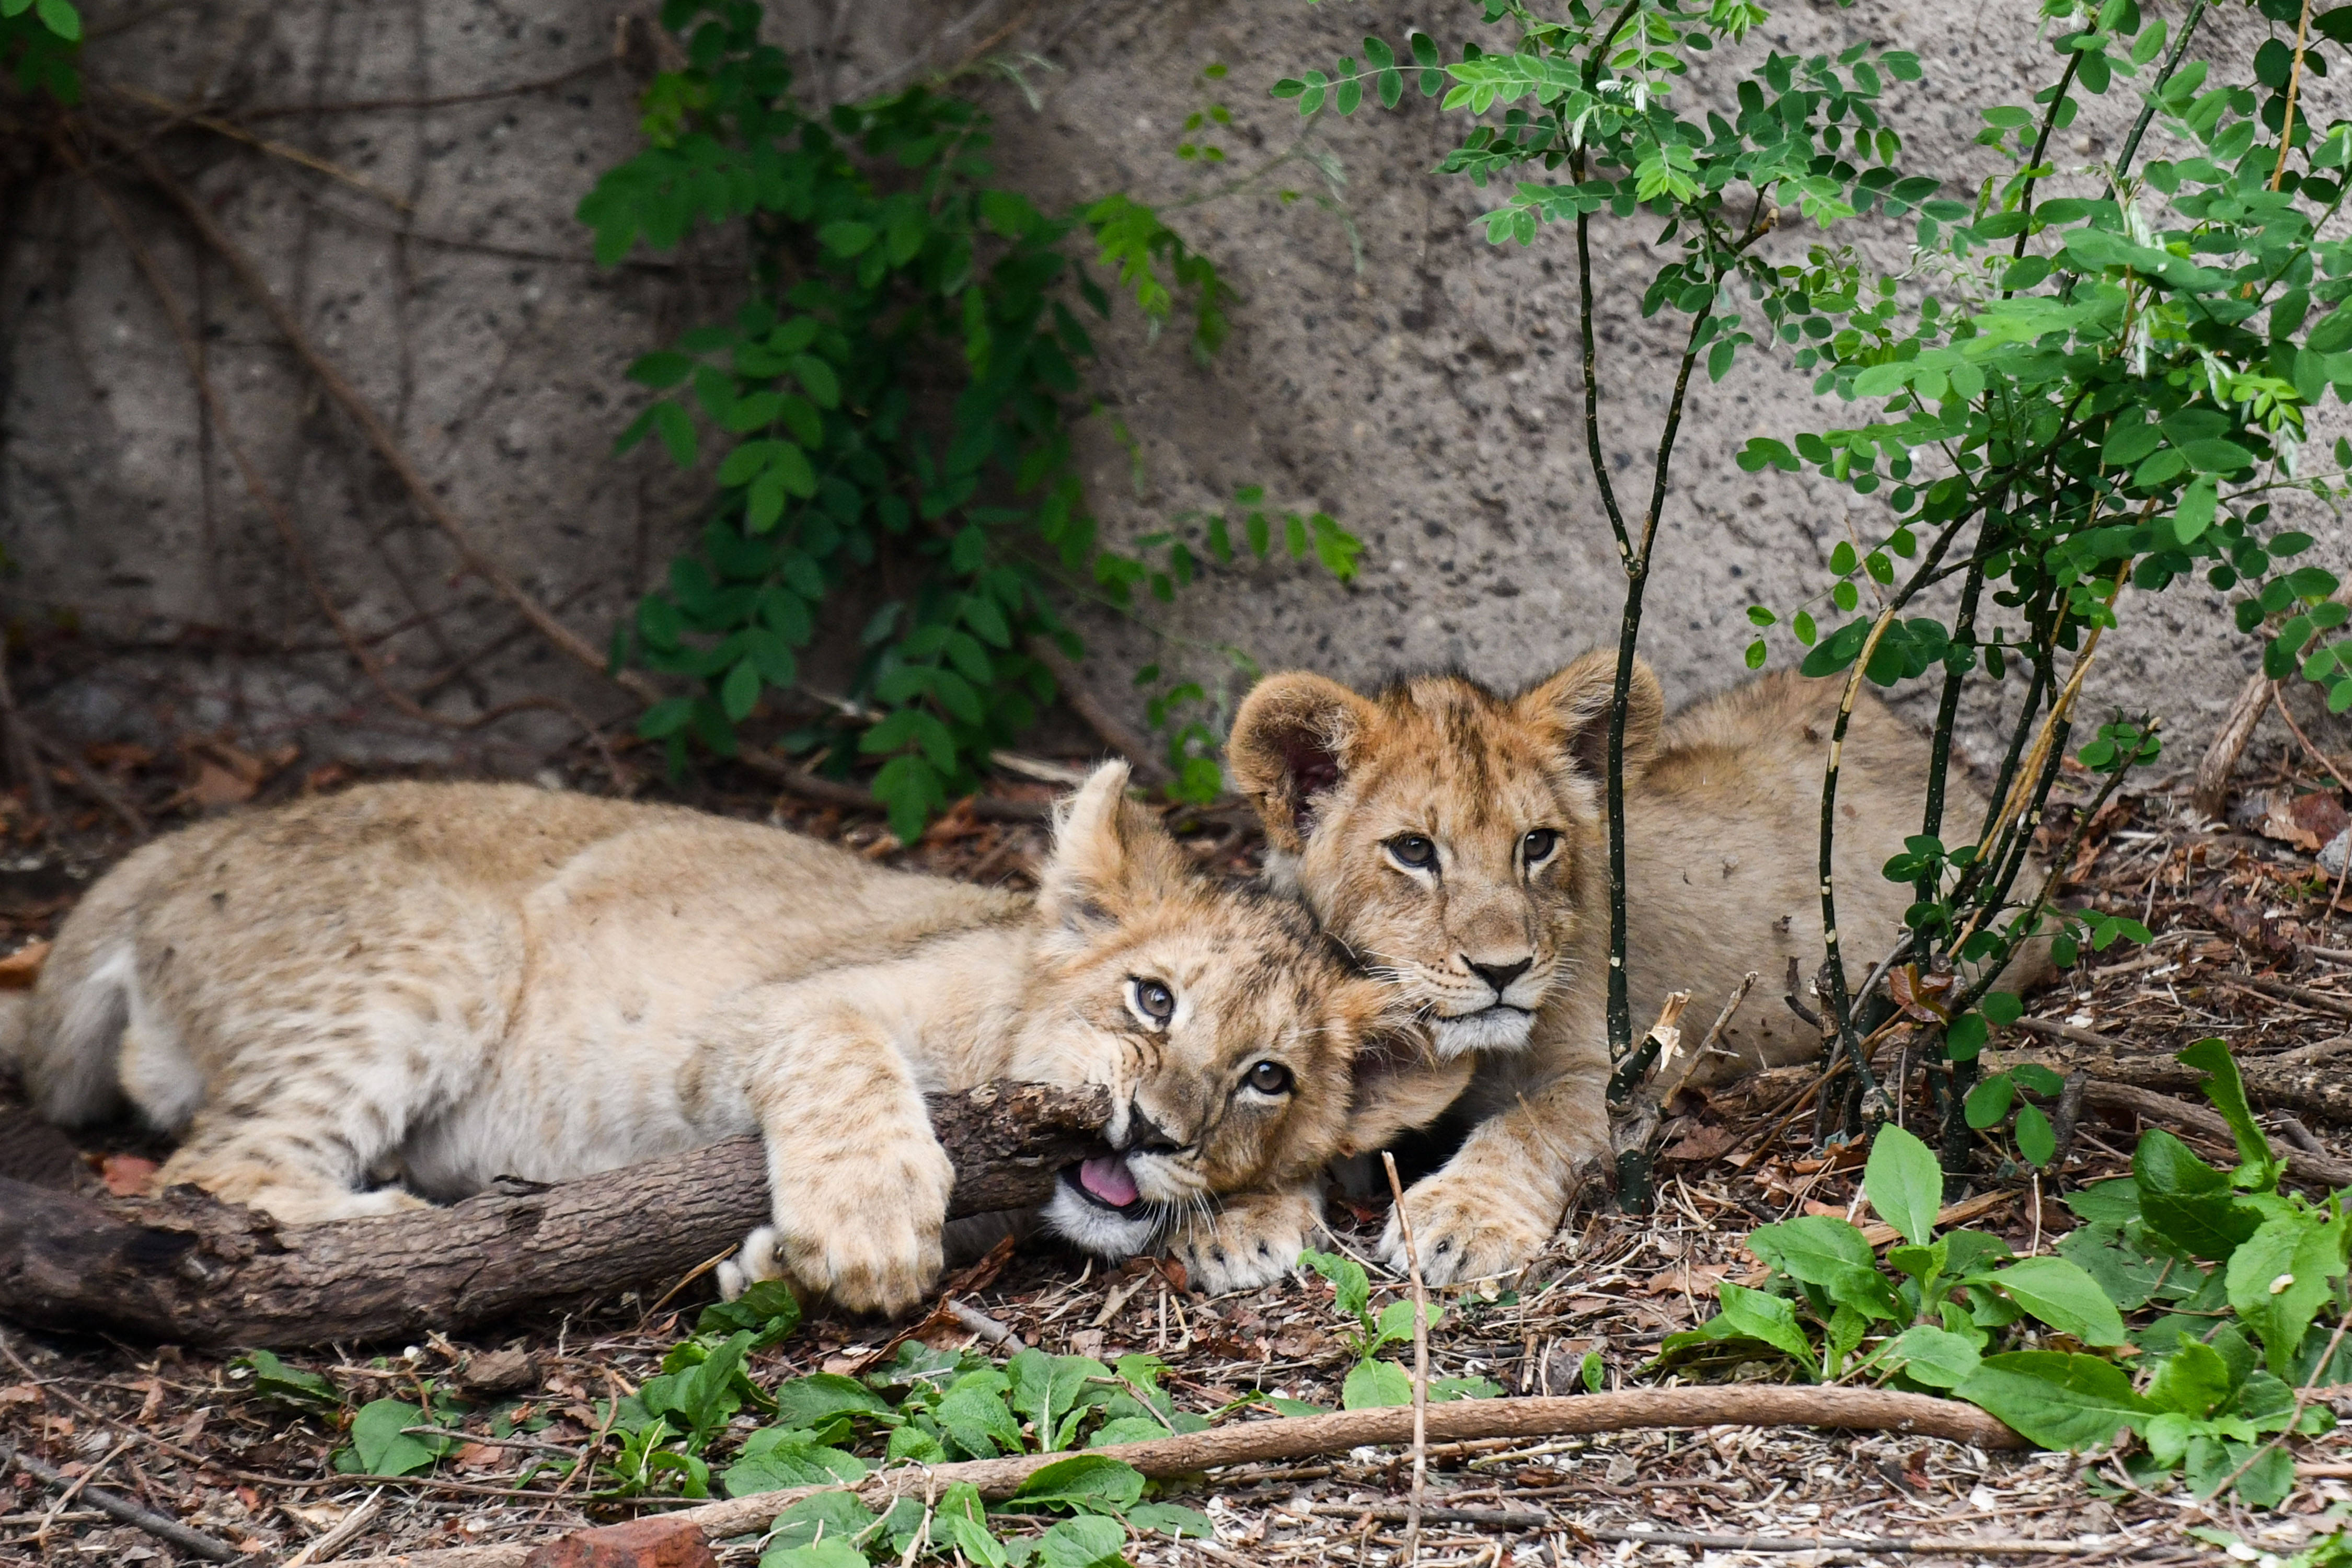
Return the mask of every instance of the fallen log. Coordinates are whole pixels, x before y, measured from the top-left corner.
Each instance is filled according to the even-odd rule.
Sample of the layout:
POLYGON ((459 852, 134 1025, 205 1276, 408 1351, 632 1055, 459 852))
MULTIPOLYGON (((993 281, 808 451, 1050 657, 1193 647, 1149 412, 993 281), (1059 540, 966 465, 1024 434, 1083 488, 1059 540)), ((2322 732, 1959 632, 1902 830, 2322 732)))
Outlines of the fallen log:
MULTIPOLYGON (((0 1176, 0 1315, 31 1327, 118 1332, 196 1345, 290 1346, 453 1331, 520 1310, 578 1300, 647 1282, 672 1282, 730 1247, 770 1215, 764 1153, 758 1139, 745 1139, 554 1185, 509 1181, 449 1206, 296 1228, 184 1186, 151 1198, 113 1199, 0 1176)), ((950 1216, 1033 1207, 1047 1199, 1060 1169, 1103 1151, 1097 1134, 1110 1110, 1107 1089, 997 1081, 968 1093, 929 1096, 932 1124, 956 1171, 950 1216)))
MULTIPOLYGON (((1961 1401, 1885 1390, 1742 1384, 1631 1390, 1605 1394, 1454 1401, 1426 1408, 1427 1436, 1441 1441, 1538 1438, 1648 1428, 1739 1425, 1885 1431, 1951 1440, 1987 1449, 2020 1450, 2029 1445, 1997 1418, 1961 1401)), ((1202 1432, 1085 1450, 1125 1461, 1150 1478, 1179 1477, 1226 1465, 1299 1458, 1411 1440, 1412 1407, 1397 1406, 1278 1419, 1237 1421, 1202 1432)), ((897 1496, 935 1497, 951 1484, 967 1481, 989 1500, 1009 1497, 1037 1470, 1071 1457, 1064 1452, 929 1466, 904 1466, 875 1472, 854 1488, 801 1487, 692 1507, 662 1518, 668 1529, 691 1527, 710 1541, 762 1531, 784 1508, 823 1490, 854 1489, 869 1508, 886 1509, 897 1496)), ((540 1547, 515 1542, 346 1560, 354 1568, 521 1568, 540 1547)))

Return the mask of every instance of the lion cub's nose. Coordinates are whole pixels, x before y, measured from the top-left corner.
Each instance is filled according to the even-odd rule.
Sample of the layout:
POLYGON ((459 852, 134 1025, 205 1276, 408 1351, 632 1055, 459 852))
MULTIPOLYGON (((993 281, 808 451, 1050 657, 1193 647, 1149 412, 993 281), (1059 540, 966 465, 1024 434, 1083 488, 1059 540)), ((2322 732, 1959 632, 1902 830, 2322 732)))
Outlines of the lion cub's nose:
POLYGON ((1511 984, 1529 970, 1532 963, 1532 957, 1507 963, 1483 963, 1469 960, 1465 955, 1465 962, 1468 968, 1490 985, 1499 999, 1511 984))
POLYGON ((1131 1102, 1124 1142, 1118 1151, 1122 1153, 1134 1152, 1162 1154, 1173 1153, 1182 1147, 1139 1105, 1131 1102))

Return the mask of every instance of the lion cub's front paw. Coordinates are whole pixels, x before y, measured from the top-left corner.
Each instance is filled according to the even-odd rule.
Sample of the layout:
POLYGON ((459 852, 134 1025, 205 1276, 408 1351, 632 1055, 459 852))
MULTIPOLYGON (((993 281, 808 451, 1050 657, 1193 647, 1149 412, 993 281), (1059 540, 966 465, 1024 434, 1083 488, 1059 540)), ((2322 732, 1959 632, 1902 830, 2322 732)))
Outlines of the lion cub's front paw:
POLYGON ((764 1275, 743 1270, 749 1279, 785 1277, 851 1310, 898 1316, 919 1302, 944 1267, 941 1235, 954 1172, 942 1149, 927 1138, 877 1151, 853 1166, 836 1163, 814 1169, 790 1188, 774 1194, 775 1223, 749 1238, 740 1260, 768 1268, 764 1275), (754 1248, 766 1237, 764 1253, 754 1248))
POLYGON ((1170 1253, 1183 1264, 1190 1286, 1211 1295, 1261 1287, 1297 1268, 1299 1256, 1321 1226, 1320 1206, 1310 1191, 1237 1194, 1217 1214, 1186 1218, 1171 1240, 1170 1253))
MULTIPOLYGON (((1525 1267, 1551 1237, 1558 1215, 1481 1175, 1440 1173, 1415 1184, 1404 1196, 1405 1212, 1412 1221, 1422 1275, 1427 1285, 1444 1285, 1506 1273, 1525 1267)), ((1398 1216, 1392 1213, 1381 1240, 1383 1260, 1402 1275, 1409 1264, 1398 1216)))

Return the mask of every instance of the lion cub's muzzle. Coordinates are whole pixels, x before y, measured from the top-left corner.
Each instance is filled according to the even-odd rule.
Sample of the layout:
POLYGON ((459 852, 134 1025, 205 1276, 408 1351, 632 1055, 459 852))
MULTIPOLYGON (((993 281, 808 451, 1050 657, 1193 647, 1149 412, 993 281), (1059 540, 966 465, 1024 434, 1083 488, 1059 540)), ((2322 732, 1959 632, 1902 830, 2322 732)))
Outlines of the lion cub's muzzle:
POLYGON ((1185 1149, 1137 1104, 1132 1102, 1106 1132, 1113 1152, 1063 1169, 1045 1214, 1050 1228, 1084 1249, 1111 1259, 1122 1258, 1152 1247, 1181 1209, 1194 1200, 1201 1185, 1198 1177, 1177 1163, 1185 1149))
POLYGON ((1427 1015, 1433 1047, 1439 1057, 1448 1058, 1478 1052, 1514 1050, 1524 1047, 1529 1038, 1536 1014, 1550 986, 1554 968, 1549 963, 1538 965, 1533 957, 1506 963, 1476 963, 1465 956, 1458 963, 1468 973, 1438 972, 1428 976, 1434 995, 1427 1015))

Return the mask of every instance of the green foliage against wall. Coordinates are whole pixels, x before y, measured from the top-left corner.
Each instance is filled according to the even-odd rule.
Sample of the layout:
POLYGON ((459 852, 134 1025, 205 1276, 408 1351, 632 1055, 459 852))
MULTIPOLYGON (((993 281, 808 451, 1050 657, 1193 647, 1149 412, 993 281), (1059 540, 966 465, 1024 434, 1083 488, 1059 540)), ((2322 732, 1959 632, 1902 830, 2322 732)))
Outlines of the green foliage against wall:
MULTIPOLYGON (((618 262, 638 243, 667 250, 698 225, 742 225, 751 296, 736 313, 635 363, 630 375, 662 395, 620 437, 624 450, 650 436, 687 468, 715 446, 719 495, 701 538, 615 638, 614 654, 693 685, 646 714, 641 730, 682 757, 688 736, 723 754, 767 693, 793 689, 820 618, 855 605, 865 620, 854 687, 838 710, 782 738, 789 750, 822 753, 834 770, 877 762, 872 785, 908 839, 1030 724, 1055 691, 1037 641, 1082 654, 1063 610, 1080 598, 1123 609, 1171 595, 1208 559, 1268 555, 1278 542, 1347 578, 1359 546, 1328 516, 1289 514, 1276 525, 1252 493, 1238 539, 1222 517, 1185 520, 1124 550, 1105 544, 1080 480, 1072 428, 1093 409, 1086 376, 1097 353, 1089 328, 1125 299, 1152 328, 1181 320, 1191 353, 1205 363, 1227 337, 1233 288, 1146 205, 1121 192, 1049 213, 995 175, 987 116, 969 100, 924 87, 814 115, 795 104, 783 56, 758 39, 762 7, 748 1, 667 0, 662 20, 684 37, 690 64, 656 79, 645 96, 646 150, 603 177, 579 208, 604 263, 618 262)), ((1214 793, 1195 741, 1179 739, 1175 763, 1192 794, 1214 793)))

